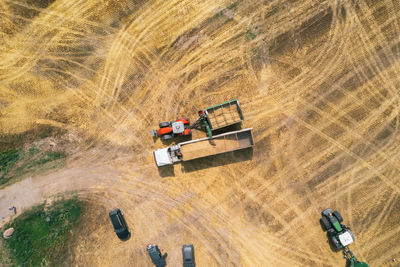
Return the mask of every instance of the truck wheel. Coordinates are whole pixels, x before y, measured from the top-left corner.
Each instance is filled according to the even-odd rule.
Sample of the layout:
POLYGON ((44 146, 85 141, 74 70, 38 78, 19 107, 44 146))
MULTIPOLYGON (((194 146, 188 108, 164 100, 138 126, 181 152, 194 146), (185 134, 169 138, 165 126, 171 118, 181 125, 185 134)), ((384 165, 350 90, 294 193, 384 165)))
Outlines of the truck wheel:
POLYGON ((341 224, 343 221, 343 219, 341 215, 338 211, 334 211, 333 214, 338 220, 341 224))
POLYGON ((324 231, 327 231, 332 228, 332 225, 328 219, 329 218, 323 217, 320 219, 320 223, 322 226, 324 231))
POLYGON ((167 135, 164 135, 160 138, 163 140, 168 140, 172 138, 174 136, 170 135, 166 134, 167 135))
POLYGON ((159 122, 159 127, 162 128, 168 127, 170 124, 170 122, 161 122, 160 124, 159 122))

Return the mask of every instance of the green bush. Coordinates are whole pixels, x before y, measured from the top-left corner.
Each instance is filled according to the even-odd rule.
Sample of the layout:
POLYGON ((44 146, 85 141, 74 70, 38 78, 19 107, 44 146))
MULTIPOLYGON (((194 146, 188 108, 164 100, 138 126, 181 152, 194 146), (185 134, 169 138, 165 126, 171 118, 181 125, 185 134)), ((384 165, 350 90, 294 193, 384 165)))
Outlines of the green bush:
POLYGON ((62 251, 67 239, 68 233, 74 226, 79 225, 82 208, 82 203, 76 198, 55 202, 45 210, 45 204, 37 206, 19 216, 11 223, 7 225, 3 230, 12 226, 15 230, 13 236, 9 239, 4 239, 3 242, 9 251, 10 259, 16 266, 33 266, 50 265, 62 251))

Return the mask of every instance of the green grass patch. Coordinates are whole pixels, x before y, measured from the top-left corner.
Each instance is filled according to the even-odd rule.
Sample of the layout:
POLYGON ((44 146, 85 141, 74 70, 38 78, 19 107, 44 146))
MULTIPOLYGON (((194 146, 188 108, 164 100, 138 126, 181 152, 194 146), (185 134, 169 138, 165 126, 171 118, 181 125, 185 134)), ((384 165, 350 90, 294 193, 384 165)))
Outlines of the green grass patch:
POLYGON ((238 2, 235 2, 231 4, 227 7, 227 9, 234 10, 236 11, 237 9, 238 2))
POLYGON ((41 135, 40 133, 39 138, 42 139, 49 137, 50 136, 46 133, 42 134, 41 135))
POLYGON ((13 150, 9 150, 0 152, 0 177, 2 181, 5 177, 6 177, 9 172, 16 164, 19 160, 23 158, 23 154, 21 150, 15 149, 11 149, 13 150))
POLYGON ((45 208, 45 204, 37 206, 19 216, 11 223, 5 226, 3 230, 12 227, 16 230, 10 239, 2 239, 3 246, 8 250, 9 260, 12 265, 21 266, 57 266, 56 262, 59 261, 58 256, 62 255, 66 243, 68 239, 68 235, 73 227, 80 225, 80 219, 82 211, 82 202, 75 198, 66 200, 62 200, 52 203, 50 207, 45 208))
POLYGON ((223 15, 223 11, 221 11, 215 14, 217 15, 214 15, 218 18, 222 16, 223 15))
POLYGON ((42 151, 36 147, 32 147, 25 151, 20 149, 16 149, 8 150, 0 152, 0 188, 13 182, 18 181, 18 178, 22 178, 25 174, 30 174, 34 175, 47 170, 56 168, 65 163, 61 160, 65 158, 65 153, 57 151, 42 151))
POLYGON ((40 151, 39 149, 35 147, 30 147, 32 148, 29 148, 28 152, 28 156, 32 157, 40 152, 40 151))
POLYGON ((246 39, 248 42, 251 38, 251 40, 255 39, 256 35, 257 34, 253 32, 249 29, 247 29, 246 32, 246 39))

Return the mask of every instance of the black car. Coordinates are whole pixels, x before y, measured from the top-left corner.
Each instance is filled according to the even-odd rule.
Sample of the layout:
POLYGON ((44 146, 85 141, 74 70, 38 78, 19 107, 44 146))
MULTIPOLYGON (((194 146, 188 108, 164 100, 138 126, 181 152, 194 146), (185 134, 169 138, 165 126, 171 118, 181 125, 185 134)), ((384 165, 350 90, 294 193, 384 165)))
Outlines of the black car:
POLYGON ((123 216, 123 212, 119 209, 116 208, 109 212, 109 214, 114 230, 117 235, 121 240, 125 240, 129 239, 130 235, 130 231, 127 226, 126 222, 123 216))
POLYGON ((186 244, 184 245, 183 245, 182 249, 183 263, 183 267, 195 267, 194 249, 193 245, 191 244, 186 244))
POLYGON ((166 261, 165 259, 167 255, 167 253, 166 253, 163 255, 162 255, 160 250, 157 245, 148 245, 146 249, 152 261, 155 265, 157 267, 162 267, 166 266, 166 261))

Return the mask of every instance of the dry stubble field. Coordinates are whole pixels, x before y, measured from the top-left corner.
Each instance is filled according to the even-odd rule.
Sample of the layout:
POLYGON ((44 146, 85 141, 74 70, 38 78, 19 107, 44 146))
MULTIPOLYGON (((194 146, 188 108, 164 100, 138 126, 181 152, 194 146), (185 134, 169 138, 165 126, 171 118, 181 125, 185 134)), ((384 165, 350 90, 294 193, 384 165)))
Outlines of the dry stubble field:
MULTIPOLYGON (((157 243, 168 255, 169 266, 179 266, 181 262, 181 246, 185 243, 195 244, 197 266, 345 266, 341 253, 332 252, 318 222, 320 211, 327 207, 338 209, 355 235, 356 241, 352 248, 358 257, 373 266, 395 266, 393 258, 400 260, 400 133, 399 97, 400 87, 400 3, 395 0, 326 0, 240 0, 236 2, 219 0, 121 1, 0 0, 0 128, 3 135, 20 133, 41 125, 50 125, 78 136, 80 152, 70 158, 70 166, 79 165, 84 178, 99 170, 93 166, 104 165, 118 173, 117 177, 105 180, 80 194, 103 208, 105 213, 93 212, 92 220, 98 223, 71 248, 74 263, 87 266, 152 266, 144 248, 147 243, 157 243), (188 115, 193 120, 198 109, 235 98, 240 100, 245 117, 243 127, 253 127, 256 145, 253 151, 243 151, 175 166, 173 170, 156 170, 151 150, 168 145, 152 139, 148 131, 162 121, 188 115), (115 237, 105 211, 116 206, 124 210, 133 235, 130 241, 122 243, 115 237)), ((58 178, 68 180, 68 174, 58 178)))

